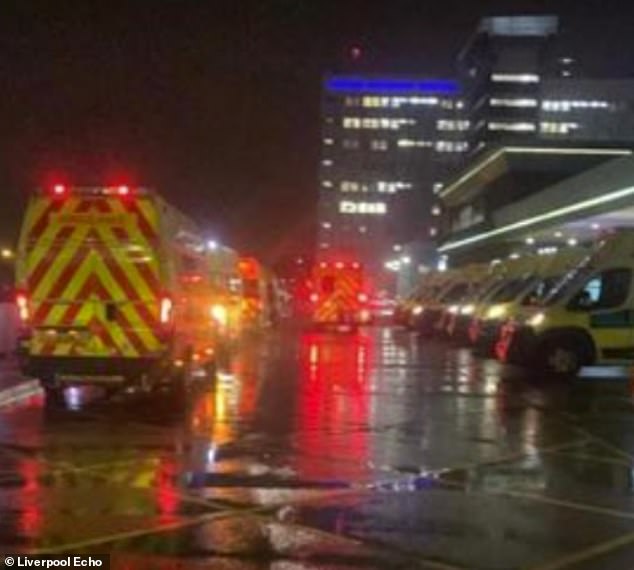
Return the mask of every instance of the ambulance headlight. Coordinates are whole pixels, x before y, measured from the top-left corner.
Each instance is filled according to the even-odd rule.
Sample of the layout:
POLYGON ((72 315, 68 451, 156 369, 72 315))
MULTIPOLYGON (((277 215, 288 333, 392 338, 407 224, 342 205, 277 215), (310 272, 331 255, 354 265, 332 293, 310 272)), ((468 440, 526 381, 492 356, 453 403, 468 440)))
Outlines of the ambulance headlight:
POLYGON ((490 307, 486 314, 486 319, 499 319, 505 316, 507 310, 504 305, 494 305, 490 307))
POLYGON ((472 315, 475 309, 475 305, 471 304, 461 306, 460 311, 459 311, 461 315, 472 315))
POLYGON ((222 326, 226 326, 228 319, 228 314, 227 310, 225 306, 220 304, 216 304, 211 307, 210 313, 213 320, 222 326))
POLYGON ((424 311, 424 307, 421 305, 417 305, 413 307, 412 312, 413 315, 417 316, 421 315, 424 311))
POLYGON ((459 312, 460 308, 458 305, 451 305, 448 309, 448 311, 452 314, 456 314, 459 312))
POLYGON ((529 326, 537 328, 543 324, 545 320, 545 315, 543 312, 539 312, 529 317, 526 322, 529 326))

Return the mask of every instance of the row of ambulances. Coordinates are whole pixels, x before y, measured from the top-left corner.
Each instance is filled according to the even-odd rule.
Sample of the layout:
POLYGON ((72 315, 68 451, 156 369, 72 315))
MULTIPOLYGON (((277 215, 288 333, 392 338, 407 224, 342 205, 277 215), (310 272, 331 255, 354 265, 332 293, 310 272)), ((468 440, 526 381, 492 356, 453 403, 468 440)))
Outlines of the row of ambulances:
POLYGON ((634 358, 634 231, 623 229, 604 234, 601 239, 586 248, 575 246, 542 255, 527 255, 501 262, 474 265, 426 275, 417 289, 401 303, 396 315, 397 322, 426 336, 436 336, 471 345, 482 356, 495 356, 503 361, 560 375, 574 375, 585 365, 631 363, 634 358))
POLYGON ((125 186, 77 188, 58 184, 32 194, 23 221, 16 259, 16 301, 21 323, 19 354, 23 373, 40 379, 49 401, 59 400, 65 385, 100 384, 113 391, 136 385, 151 387, 167 386, 181 392, 196 369, 213 374, 218 351, 233 343, 246 328, 257 328, 270 321, 271 296, 268 292, 274 279, 253 259, 242 259, 232 250, 207 243, 197 225, 153 191, 125 186))

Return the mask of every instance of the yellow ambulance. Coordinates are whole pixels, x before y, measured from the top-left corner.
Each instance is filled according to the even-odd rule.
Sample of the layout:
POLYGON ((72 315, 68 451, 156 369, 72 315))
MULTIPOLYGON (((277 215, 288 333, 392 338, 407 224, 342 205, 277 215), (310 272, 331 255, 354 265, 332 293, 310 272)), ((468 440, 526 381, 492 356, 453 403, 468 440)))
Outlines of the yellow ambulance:
POLYGON ((167 385, 181 393, 192 369, 199 367, 211 372, 214 360, 212 302, 209 261, 204 241, 196 225, 152 191, 128 186, 78 187, 57 184, 36 192, 30 197, 22 225, 16 262, 16 299, 22 326, 20 353, 24 373, 40 380, 50 402, 59 401, 66 385, 103 385, 109 392, 135 385, 151 387, 167 385))
POLYGON ((527 308, 505 326, 497 348, 497 354, 503 360, 537 368, 560 375, 575 375, 582 366, 598 363, 615 363, 630 362, 634 357, 634 289, 633 285, 634 263, 634 231, 622 230, 603 236, 593 251, 559 280, 542 301, 535 306, 527 308))

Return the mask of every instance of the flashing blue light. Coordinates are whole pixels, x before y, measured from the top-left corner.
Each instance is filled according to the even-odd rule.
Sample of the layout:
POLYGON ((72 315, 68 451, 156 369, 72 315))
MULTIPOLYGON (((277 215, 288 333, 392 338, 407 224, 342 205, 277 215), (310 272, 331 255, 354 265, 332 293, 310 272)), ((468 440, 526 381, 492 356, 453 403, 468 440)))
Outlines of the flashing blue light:
POLYGON ((346 77, 335 77, 326 80, 326 87, 329 91, 336 92, 392 93, 396 92, 405 93, 411 93, 415 92, 452 94, 459 92, 459 86, 458 82, 450 80, 415 80, 389 79, 379 78, 375 79, 346 77))

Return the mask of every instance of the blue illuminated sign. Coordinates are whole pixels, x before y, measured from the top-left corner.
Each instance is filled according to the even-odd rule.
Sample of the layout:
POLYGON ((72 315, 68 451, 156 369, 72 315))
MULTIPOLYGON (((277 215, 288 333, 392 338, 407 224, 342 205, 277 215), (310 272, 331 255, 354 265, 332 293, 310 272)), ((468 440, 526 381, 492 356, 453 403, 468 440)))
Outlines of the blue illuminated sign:
POLYGON ((326 80, 326 88, 332 92, 390 93, 433 93, 452 94, 459 92, 459 86, 458 82, 450 80, 420 80, 377 78, 333 77, 326 80))

